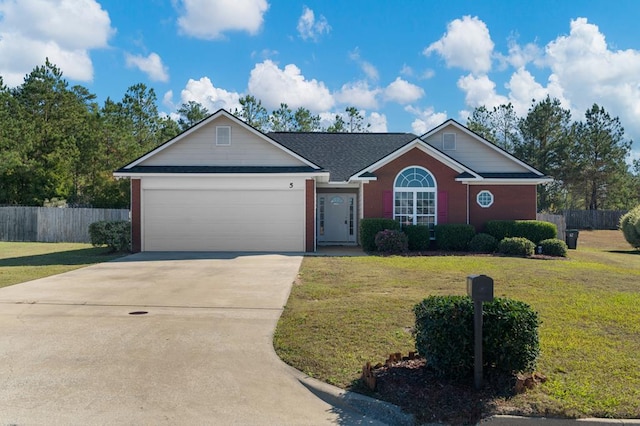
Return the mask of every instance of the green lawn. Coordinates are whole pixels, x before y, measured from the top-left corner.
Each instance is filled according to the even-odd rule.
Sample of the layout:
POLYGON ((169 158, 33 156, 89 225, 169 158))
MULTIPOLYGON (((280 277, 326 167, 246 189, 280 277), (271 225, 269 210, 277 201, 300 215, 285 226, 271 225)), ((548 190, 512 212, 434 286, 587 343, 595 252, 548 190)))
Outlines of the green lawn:
POLYGON ((0 242, 0 288, 11 285, 76 269, 93 264, 107 261, 123 255, 108 253, 108 248, 94 248, 90 244, 70 243, 44 243, 22 242, 0 242))
POLYGON ((605 417, 638 418, 640 413, 640 252, 631 249, 618 231, 581 231, 577 250, 570 250, 568 259, 550 260, 485 256, 363 257, 308 257, 304 259, 299 279, 294 287, 274 337, 276 351, 283 360, 310 375, 346 389, 359 377, 364 362, 383 362, 390 353, 414 351, 414 343, 411 333, 414 321, 413 306, 429 294, 466 294, 466 276, 473 274, 487 274, 495 280, 495 295, 524 301, 538 311, 542 322, 540 329, 541 354, 537 369, 548 377, 548 381, 532 391, 499 402, 499 412, 517 414, 578 417, 605 417))

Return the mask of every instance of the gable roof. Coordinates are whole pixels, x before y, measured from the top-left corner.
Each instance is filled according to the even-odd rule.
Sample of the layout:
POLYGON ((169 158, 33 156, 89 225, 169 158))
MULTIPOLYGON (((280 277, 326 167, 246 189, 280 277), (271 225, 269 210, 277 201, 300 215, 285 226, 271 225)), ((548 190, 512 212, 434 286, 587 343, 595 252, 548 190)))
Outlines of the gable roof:
MULTIPOLYGON (((453 119, 449 119, 437 126, 421 136, 420 139, 425 140, 438 132, 448 126, 452 126, 471 137, 475 140, 496 153, 501 156, 528 170, 528 173, 520 173, 519 175, 523 177, 532 175, 541 178, 547 178, 544 174, 530 165, 519 159, 507 151, 495 144, 489 141, 453 119)), ((492 178, 498 178, 500 173, 489 173, 495 176, 492 178)), ((506 173, 504 178, 507 178, 506 173)))
POLYGON ((330 182, 346 182, 355 174, 368 166, 393 153, 417 138, 413 133, 339 133, 317 132, 270 132, 268 136, 297 154, 315 164, 321 165, 324 169, 330 172, 330 182))
POLYGON ((375 170, 413 149, 418 148, 459 173, 456 180, 469 183, 478 182, 515 183, 520 182, 541 183, 553 180, 539 171, 455 121, 450 119, 419 137, 411 133, 340 133, 318 132, 277 132, 263 133, 221 108, 216 112, 170 140, 116 171, 114 175, 118 177, 155 174, 214 174, 243 173, 247 174, 280 173, 310 173, 336 183, 348 182, 352 180, 375 180, 375 170), (145 160, 174 145, 220 117, 225 117, 248 131, 258 138, 300 161, 304 165, 289 167, 273 167, 232 165, 222 166, 200 165, 196 166, 168 165, 144 165, 145 160), (526 172, 516 173, 496 170, 489 173, 476 171, 426 141, 427 139, 447 126, 453 126, 502 158, 512 161, 526 172))
POLYGON ((226 117, 264 141, 294 157, 298 160, 302 162, 308 167, 315 170, 320 170, 321 167, 298 155, 261 132, 225 110, 221 109, 196 124, 163 144, 155 148, 115 172, 117 176, 127 172, 131 172, 134 168, 140 172, 143 168, 148 167, 141 164, 146 160, 151 157, 179 142, 201 128, 221 117, 226 117))

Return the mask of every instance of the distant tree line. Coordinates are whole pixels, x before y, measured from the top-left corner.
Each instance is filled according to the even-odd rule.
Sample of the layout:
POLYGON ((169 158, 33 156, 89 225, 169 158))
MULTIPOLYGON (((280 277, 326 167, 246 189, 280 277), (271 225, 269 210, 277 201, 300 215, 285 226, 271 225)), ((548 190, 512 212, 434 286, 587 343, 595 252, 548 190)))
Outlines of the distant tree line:
POLYGON ((483 106, 475 109, 467 123, 468 128, 534 167, 555 179, 553 183, 538 186, 538 210, 552 212, 567 209, 604 210, 625 210, 640 204, 640 161, 636 159, 630 167, 626 160, 631 152, 632 141, 625 138, 624 130, 618 117, 613 117, 602 107, 596 104, 586 111, 582 121, 573 121, 569 110, 562 108, 560 100, 547 97, 540 101, 533 101, 525 117, 517 117, 512 104, 505 104, 489 109, 483 106))
MULTIPOLYGON (((24 79, 22 84, 14 88, 8 88, 0 75, 0 205, 25 205, 29 206, 58 205, 85 206, 109 208, 127 208, 130 201, 128 180, 114 180, 113 171, 137 158, 209 116, 209 111, 198 102, 190 101, 178 107, 176 120, 159 112, 155 90, 141 83, 129 87, 121 100, 106 99, 102 105, 97 104, 96 96, 80 85, 70 86, 57 66, 47 60, 44 65, 35 67, 24 79)), ((320 128, 320 117, 303 108, 292 111, 285 103, 269 115, 258 99, 248 95, 240 100, 241 108, 234 110, 234 114, 262 131, 365 131, 364 117, 354 108, 349 109, 349 121, 338 120, 328 129, 320 128)))
MULTIPOLYGON (((114 180, 113 171, 137 158, 209 116, 210 112, 198 102, 190 101, 179 106, 176 120, 159 112, 155 91, 141 83, 129 87, 121 100, 106 99, 102 105, 97 104, 96 96, 83 86, 70 86, 57 66, 47 60, 44 65, 34 68, 16 88, 8 88, 0 75, 0 205, 23 205, 36 206, 60 204, 112 208, 127 208, 130 200, 128 180, 114 180)), ((556 179, 556 183, 540 187, 539 208, 545 210, 568 208, 625 209, 638 204, 640 197, 640 165, 637 161, 631 171, 624 162, 632 143, 624 138, 624 131, 618 120, 596 105, 586 113, 583 122, 572 122, 568 111, 561 109, 559 101, 548 98, 533 105, 525 118, 517 118, 511 105, 502 105, 491 110, 482 107, 475 110, 468 123, 472 130, 556 179)), ((354 107, 347 107, 344 114, 336 114, 331 124, 322 128, 320 117, 303 108, 292 110, 286 103, 269 113, 259 100, 249 94, 239 100, 240 107, 230 112, 262 132, 285 131, 368 132, 369 126, 362 113, 354 107)))

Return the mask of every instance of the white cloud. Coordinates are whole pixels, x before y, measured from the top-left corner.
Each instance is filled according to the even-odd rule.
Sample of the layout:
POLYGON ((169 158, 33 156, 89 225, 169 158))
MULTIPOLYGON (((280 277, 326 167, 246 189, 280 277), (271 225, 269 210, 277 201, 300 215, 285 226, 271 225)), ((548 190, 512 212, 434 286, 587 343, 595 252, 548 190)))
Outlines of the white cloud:
MULTIPOLYGON (((208 77, 203 77, 198 80, 189 79, 185 87, 181 92, 181 103, 187 103, 192 100, 199 103, 206 108, 211 114, 222 108, 232 112, 237 108, 241 108, 239 103, 240 95, 235 92, 229 92, 223 89, 215 87, 208 77)), ((166 94, 163 102, 167 103, 166 94)))
POLYGON ((93 65, 89 55, 89 50, 107 47, 109 38, 116 32, 111 26, 109 14, 94 0, 0 0, 0 72, 6 84, 13 86, 21 84, 25 75, 36 66, 42 65, 47 57, 62 70, 66 77, 76 80, 89 81, 93 80, 93 65))
POLYGON ((524 67, 530 63, 532 63, 539 67, 544 67, 543 56, 543 51, 536 43, 528 43, 523 46, 517 43, 517 36, 514 35, 508 38, 508 54, 496 53, 495 56, 500 63, 500 69, 503 70, 508 68, 509 66, 518 69, 524 67))
POLYGON ((404 110, 418 117, 412 122, 412 132, 418 135, 421 135, 446 121, 448 117, 446 112, 436 112, 432 106, 424 109, 420 109, 412 106, 407 106, 404 110))
POLYGON ((424 90, 420 87, 406 81, 397 76, 396 80, 389 84, 385 90, 384 93, 387 100, 403 104, 408 104, 416 101, 424 95, 424 90))
POLYGON ((367 120, 370 125, 368 130, 371 132, 378 132, 383 133, 387 132, 387 120, 385 115, 377 112, 372 112, 367 120))
POLYGON ((435 71, 431 69, 425 69, 419 77, 420 80, 425 80, 433 78, 435 75, 435 71))
POLYGON ((472 74, 469 74, 460 78, 457 83, 458 87, 465 92, 465 101, 467 105, 474 108, 484 105, 488 108, 502 104, 508 103, 508 98, 497 94, 495 88, 495 84, 488 76, 484 75, 477 77, 472 74))
POLYGON ((461 19, 456 19, 447 25, 447 32, 443 37, 426 48, 423 52, 426 56, 434 52, 438 53, 445 61, 448 67, 459 67, 465 70, 475 73, 487 73, 491 68, 491 58, 494 46, 490 36, 489 31, 485 23, 476 17, 465 16, 461 19))
POLYGON ((223 37, 223 33, 230 31, 245 31, 252 35, 257 34, 261 28, 264 20, 264 15, 269 7, 267 0, 176 0, 175 5, 181 15, 178 19, 178 25, 181 32, 192 37, 209 40, 223 37))
POLYGON ((571 100, 572 111, 575 119, 582 119, 586 110, 595 102, 604 107, 612 116, 619 116, 628 133, 635 139, 640 138, 640 84, 638 78, 640 74, 640 50, 611 50, 607 44, 605 37, 599 30, 598 26, 589 23, 586 18, 577 18, 571 22, 569 35, 559 37, 546 46, 546 63, 552 71, 550 79, 556 86, 561 88, 566 98, 571 100))
POLYGON ((335 94, 335 98, 338 102, 359 108, 377 108, 378 106, 377 96, 380 94, 381 90, 377 88, 371 89, 366 81, 356 81, 358 82, 348 83, 342 86, 341 90, 335 94))
POLYGON ((322 34, 329 34, 331 27, 325 17, 321 14, 318 20, 315 19, 314 11, 304 5, 302 14, 298 20, 297 29, 300 36, 303 40, 312 39, 310 40, 317 41, 322 34))
POLYGON ((165 82, 169 81, 168 69, 162 62, 162 60, 158 54, 154 53, 148 54, 150 55, 146 57, 139 55, 132 55, 126 52, 125 57, 127 66, 137 68, 146 74, 150 80, 155 81, 165 82))
POLYGON ((376 67, 372 64, 362 59, 360 55, 359 48, 357 48, 349 54, 350 59, 358 63, 362 70, 369 79, 376 82, 379 78, 379 73, 376 67))
POLYGON ((318 111, 325 111, 331 109, 334 104, 333 96, 323 83, 314 79, 308 80, 301 74, 301 70, 295 64, 290 64, 281 69, 273 61, 267 60, 261 63, 256 64, 250 74, 248 85, 248 91, 257 98, 261 100, 267 109, 275 109, 282 103, 287 103, 290 108, 295 109, 302 107, 306 108, 313 112, 318 111))

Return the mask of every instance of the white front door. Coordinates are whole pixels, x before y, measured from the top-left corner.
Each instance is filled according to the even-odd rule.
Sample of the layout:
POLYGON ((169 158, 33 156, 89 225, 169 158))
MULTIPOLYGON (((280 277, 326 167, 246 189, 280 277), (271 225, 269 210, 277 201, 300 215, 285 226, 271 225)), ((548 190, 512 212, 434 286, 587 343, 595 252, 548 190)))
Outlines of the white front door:
POLYGON ((356 194, 351 194, 338 193, 334 194, 318 194, 317 207, 318 205, 318 212, 317 216, 318 222, 318 242, 328 244, 352 244, 357 242, 356 231, 357 227, 356 220, 356 194))

